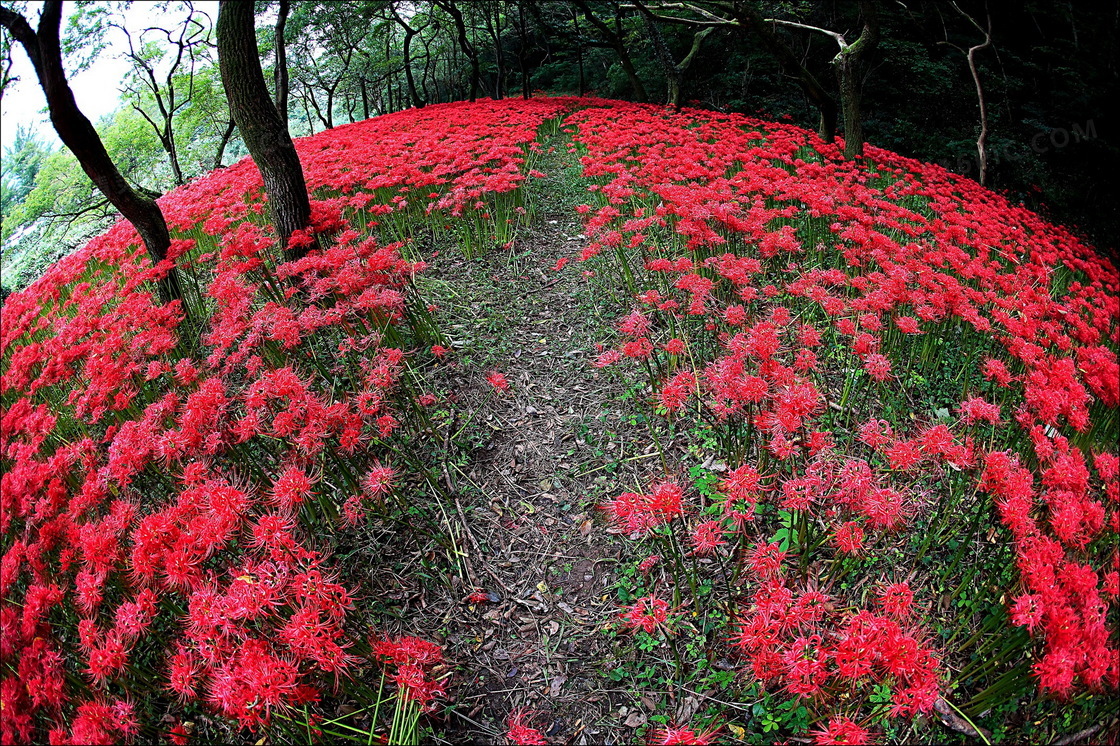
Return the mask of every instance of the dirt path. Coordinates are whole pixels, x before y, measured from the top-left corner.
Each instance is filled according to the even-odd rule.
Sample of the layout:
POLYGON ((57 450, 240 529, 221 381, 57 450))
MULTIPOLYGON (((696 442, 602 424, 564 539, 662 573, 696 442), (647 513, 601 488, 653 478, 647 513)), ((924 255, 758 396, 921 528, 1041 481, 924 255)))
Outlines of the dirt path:
POLYGON ((593 369, 587 361, 609 320, 600 319, 579 270, 552 271, 559 258, 576 257, 585 244, 571 186, 579 172, 564 169, 561 134, 555 152, 539 166, 549 177, 535 181, 530 194, 537 214, 531 227, 521 229, 512 248, 468 261, 451 251, 433 259, 424 277, 444 294, 439 320, 456 349, 444 374, 455 397, 452 452, 459 455, 444 475, 455 503, 443 506, 461 554, 460 571, 450 573, 449 582, 394 591, 420 599, 421 607, 404 612, 399 633, 424 634, 440 641, 456 670, 450 687, 452 707, 443 721, 430 723, 438 738, 449 742, 504 743, 508 714, 518 707, 540 713, 533 722, 555 743, 616 743, 625 739, 623 722, 634 707, 634 696, 621 689, 608 689, 604 668, 613 657, 612 640, 601 630, 617 615, 615 567, 624 547, 593 518, 598 504, 624 484, 632 489, 657 461, 654 446, 634 448, 649 441, 620 404, 621 383, 593 369), (505 374, 510 389, 497 394, 485 379, 492 369, 505 374), (472 590, 489 595, 487 602, 470 603, 472 590))

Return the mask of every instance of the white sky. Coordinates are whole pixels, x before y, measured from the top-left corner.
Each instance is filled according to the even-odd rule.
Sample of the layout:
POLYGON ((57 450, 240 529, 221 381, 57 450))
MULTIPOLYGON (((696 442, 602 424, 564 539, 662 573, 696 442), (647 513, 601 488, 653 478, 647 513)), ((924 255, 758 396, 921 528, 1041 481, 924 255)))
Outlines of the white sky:
MULTIPOLYGON (((12 73, 20 79, 7 88, 0 103, 0 146, 6 146, 13 140, 20 125, 33 127, 41 139, 57 146, 59 142, 45 112, 46 103, 33 69, 22 47, 16 42, 11 53, 14 60, 12 73)), ((129 68, 129 63, 122 57, 121 50, 126 48, 123 35, 117 30, 110 28, 105 38, 109 45, 85 72, 71 77, 69 82, 80 110, 96 125, 101 118, 115 110, 120 104, 120 86, 129 68)), ((159 21, 161 15, 154 2, 136 2, 126 12, 126 26, 134 33, 159 21)), ((208 14, 212 21, 216 19, 218 0, 201 0, 194 3, 195 8, 208 14)), ((25 14, 32 27, 37 27, 39 3, 32 3, 25 14)), ((185 15, 176 11, 171 17, 172 22, 179 23, 185 15)), ((68 3, 63 9, 67 17, 74 4, 68 3)), ((123 5, 123 3, 107 3, 111 5, 123 5)))

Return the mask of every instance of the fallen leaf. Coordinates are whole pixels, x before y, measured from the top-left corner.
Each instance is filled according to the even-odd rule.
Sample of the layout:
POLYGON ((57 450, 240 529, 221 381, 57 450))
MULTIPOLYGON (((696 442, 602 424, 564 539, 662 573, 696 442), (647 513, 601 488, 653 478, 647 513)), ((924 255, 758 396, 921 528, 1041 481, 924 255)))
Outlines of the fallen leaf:
POLYGON ((561 688, 567 680, 567 676, 558 676, 553 678, 550 684, 550 696, 554 698, 559 696, 561 688))
POLYGON ((646 715, 639 711, 633 711, 627 718, 624 724, 628 727, 635 729, 645 724, 648 719, 646 715))

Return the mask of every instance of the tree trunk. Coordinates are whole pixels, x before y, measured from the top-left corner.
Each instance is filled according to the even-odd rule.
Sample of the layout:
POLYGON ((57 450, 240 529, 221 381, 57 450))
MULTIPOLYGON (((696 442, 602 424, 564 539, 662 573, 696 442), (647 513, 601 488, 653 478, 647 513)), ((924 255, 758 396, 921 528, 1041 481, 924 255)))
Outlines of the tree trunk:
POLYGON ((741 26, 748 28, 756 34, 766 48, 779 62, 782 68, 796 70, 798 82, 806 96, 819 111, 820 119, 818 131, 821 138, 826 142, 832 143, 835 138, 837 119, 837 106, 835 101, 824 89, 816 78, 800 61, 788 46, 780 40, 756 9, 749 4, 738 4, 733 5, 734 16, 741 26))
POLYGON ((504 98, 505 67, 505 60, 501 42, 500 11, 500 3, 496 0, 493 4, 494 17, 492 22, 490 15, 490 4, 486 5, 483 12, 488 32, 494 42, 496 69, 495 99, 500 100, 504 98))
POLYGON ((861 102, 861 62, 864 55, 876 47, 879 37, 879 26, 877 10, 873 0, 861 0, 860 9, 863 16, 864 25, 859 38, 846 48, 842 46, 840 52, 833 61, 836 67, 840 90, 845 130, 845 143, 844 152, 846 157, 853 158, 862 156, 864 146, 860 106, 861 102))
POLYGON ((360 81, 360 86, 364 119, 369 119, 370 117, 369 98, 366 78, 362 77, 360 81))
POLYGON ((215 157, 213 165, 213 169, 221 168, 225 150, 235 130, 236 126, 235 122, 231 119, 221 138, 215 157))
POLYGON ((585 0, 575 0, 575 4, 580 8, 586 18, 599 32, 606 44, 616 52, 621 66, 631 85, 635 101, 644 102, 648 100, 648 95, 642 83, 637 74, 627 49, 621 27, 621 7, 616 7, 615 26, 614 30, 595 15, 585 0))
POLYGON ((691 65, 706 38, 713 31, 711 26, 695 32, 690 50, 680 63, 674 62, 671 53, 657 24, 654 14, 639 0, 636 4, 644 19, 657 57, 665 73, 667 82, 667 102, 674 110, 679 110, 684 74, 691 65))
POLYGON ((289 0, 280 0, 277 22, 275 28, 276 68, 274 72, 275 104, 279 115, 287 127, 288 115, 288 103, 289 91, 288 72, 286 60, 286 44, 284 36, 286 23, 290 5, 289 0))
POLYGON ((844 127, 844 155, 849 158, 860 157, 863 152, 863 138, 860 105, 861 94, 859 76, 858 56, 841 53, 835 58, 834 63, 839 87, 844 127))
POLYGON ((216 30, 220 72, 230 108, 244 142, 261 173, 279 240, 288 260, 295 260, 305 255, 310 247, 289 245, 293 233, 308 227, 310 212, 309 198, 301 164, 286 125, 269 96, 260 62, 254 27, 253 3, 222 0, 219 9, 216 30))
POLYGON ((411 47, 412 39, 419 32, 397 14, 395 6, 390 6, 394 17, 403 28, 405 35, 403 46, 406 83, 412 104, 417 109, 423 108, 425 104, 418 92, 412 69, 411 58, 411 47))
POLYGON ((578 96, 582 98, 585 93, 585 76, 583 56, 583 48, 582 43, 579 39, 580 29, 579 31, 578 16, 573 5, 572 10, 573 21, 575 32, 578 69, 578 96))
MULTIPOLYGON (((109 156, 94 127, 78 108, 65 74, 62 62, 59 31, 62 13, 62 0, 47 0, 41 12, 38 28, 35 32, 21 15, 4 7, 0 7, 0 22, 24 48, 30 59, 46 98, 51 121, 61 141, 75 156, 84 171, 98 189, 122 215, 135 227, 154 263, 163 262, 170 247, 170 236, 164 216, 155 201, 141 196, 124 179, 109 156)), ((177 270, 173 267, 158 286, 160 298, 165 303, 182 297, 177 270)))
POLYGON ((481 74, 480 65, 477 53, 467 36, 465 24, 461 10, 456 5, 455 0, 445 0, 436 3, 450 14, 456 27, 458 42, 463 53, 467 58, 471 67, 469 101, 473 103, 477 100, 480 88, 481 74))
POLYGON ((518 24, 519 44, 518 61, 521 78, 522 98, 528 101, 531 97, 531 83, 526 60, 528 53, 528 44, 529 40, 524 12, 524 4, 519 2, 517 5, 518 13, 518 24))

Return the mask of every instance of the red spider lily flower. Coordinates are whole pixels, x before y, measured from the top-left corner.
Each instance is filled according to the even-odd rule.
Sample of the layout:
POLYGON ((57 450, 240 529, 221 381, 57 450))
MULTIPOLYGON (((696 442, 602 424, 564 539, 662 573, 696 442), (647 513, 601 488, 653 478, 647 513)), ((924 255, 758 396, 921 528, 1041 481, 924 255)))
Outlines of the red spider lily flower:
POLYGON ((868 354, 864 363, 864 370, 875 380, 879 382, 883 382, 890 379, 892 366, 890 360, 884 355, 877 353, 868 354))
POLYGON ((300 505, 305 497, 310 494, 313 483, 303 470, 293 466, 285 470, 273 484, 271 499, 274 504, 284 511, 293 511, 300 505))
POLYGON ((1043 599, 1040 595, 1025 594, 1016 598, 1010 610, 1011 622, 1018 626, 1024 626, 1033 631, 1042 620, 1043 612, 1045 608, 1043 599))
POLYGON ((877 596, 878 603, 888 614, 896 619, 903 620, 909 617, 912 611, 914 598, 913 593, 908 583, 904 582, 898 582, 884 587, 879 590, 877 596))
POLYGON ((723 538, 724 529, 720 521, 707 521, 697 525, 693 530, 691 538, 694 554, 703 555, 709 554, 719 546, 728 544, 723 538))
POLYGON ((684 353, 686 349, 685 341, 677 338, 674 338, 667 341, 664 346, 664 350, 671 355, 679 355, 684 353))
POLYGON ((648 334, 651 324, 650 319, 640 311, 635 310, 621 320, 619 324, 619 329, 621 333, 629 337, 636 338, 644 337, 648 334))
POLYGON ((661 562, 662 558, 660 555, 651 555, 640 562, 638 568, 643 575, 647 575, 655 566, 661 562))
POLYGON ((845 522, 836 529, 833 535, 833 541, 838 549, 846 553, 854 553, 860 551, 863 547, 864 531, 856 522, 845 522))
POLYGON ((979 397, 973 397, 960 403, 958 411, 962 422, 967 425, 972 425, 981 421, 996 425, 1000 424, 1000 416, 1001 410, 998 405, 992 404, 979 397))
POLYGON ((666 411, 671 412, 679 410, 686 402, 695 389, 696 385, 696 376, 691 370, 677 372, 664 386, 658 394, 658 401, 666 411))
POLYGON ((781 565, 788 553, 783 551, 778 543, 757 543, 748 555, 747 560, 750 567, 761 579, 766 580, 776 577, 780 571, 781 565))
POLYGON ((646 596, 638 599, 622 613, 621 618, 626 627, 632 629, 639 629, 651 634, 660 628, 666 630, 669 619, 669 605, 667 601, 651 596, 646 596))
POLYGON ((510 713, 507 723, 507 737, 509 741, 520 746, 543 746, 548 743, 543 734, 538 730, 529 725, 533 718, 534 714, 520 707, 510 713))
POLYGON ((479 588, 467 596, 467 603, 476 605, 490 602, 490 594, 486 592, 483 589, 479 588))
POLYGON ((508 390, 510 385, 504 374, 497 371, 492 371, 485 376, 487 381, 496 391, 504 391, 508 390))
POLYGON ((842 716, 829 718, 827 728, 808 732, 813 738, 813 743, 823 746, 830 745, 846 745, 855 746, 875 743, 870 731, 860 726, 849 718, 842 716))
POLYGON ((663 727, 651 730, 649 737, 649 743, 658 746, 690 745, 697 746, 706 746, 715 742, 714 740, 721 728, 717 726, 705 732, 699 733, 687 727, 667 725, 663 727))
POLYGON ((610 349, 602 352, 591 362, 592 366, 598 368, 603 368, 618 362, 622 360, 622 354, 619 350, 610 349))
POLYGON ((168 733, 168 737, 175 746, 185 746, 189 743, 191 734, 183 723, 177 723, 168 733))

